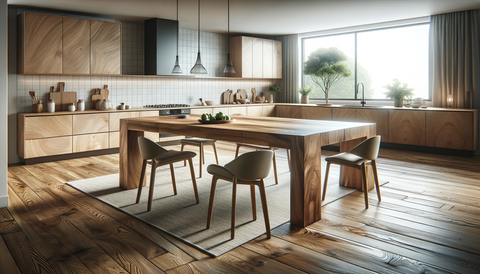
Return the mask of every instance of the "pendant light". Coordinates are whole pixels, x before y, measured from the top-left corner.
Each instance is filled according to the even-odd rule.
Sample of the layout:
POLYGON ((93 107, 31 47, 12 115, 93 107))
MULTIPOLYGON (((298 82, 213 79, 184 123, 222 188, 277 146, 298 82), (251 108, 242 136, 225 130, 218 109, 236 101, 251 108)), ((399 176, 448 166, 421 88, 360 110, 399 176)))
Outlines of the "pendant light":
POLYGON ((177 1, 177 41, 176 58, 175 65, 172 71, 172 73, 176 73, 178 74, 182 73, 181 66, 180 68, 179 61, 178 53, 179 43, 179 30, 178 13, 178 0, 177 1))
POLYGON ((228 1, 228 24, 227 41, 227 62, 223 72, 226 73, 236 73, 236 72, 231 61, 231 59, 229 51, 229 0, 228 1))
POLYGON ((200 0, 198 0, 198 48, 197 59, 195 64, 190 71, 191 74, 207 74, 207 71, 203 65, 202 66, 200 51, 200 0))

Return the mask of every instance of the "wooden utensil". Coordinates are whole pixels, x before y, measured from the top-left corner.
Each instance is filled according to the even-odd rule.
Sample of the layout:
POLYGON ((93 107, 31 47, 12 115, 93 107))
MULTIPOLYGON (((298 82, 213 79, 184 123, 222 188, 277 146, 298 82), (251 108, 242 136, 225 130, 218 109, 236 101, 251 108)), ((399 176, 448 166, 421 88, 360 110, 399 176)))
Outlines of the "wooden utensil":
POLYGON ((38 104, 37 99, 38 101, 37 94, 35 91, 29 91, 28 93, 32 99, 34 104, 38 104))
POLYGON ((77 98, 77 93, 75 92, 65 92, 64 90, 65 86, 65 82, 59 82, 59 92, 53 92, 53 87, 51 87, 50 98, 51 99, 55 101, 55 111, 60 111, 64 110, 64 111, 68 110, 68 106, 72 103, 76 106, 77 98))
POLYGON ((104 96, 103 100, 104 99, 108 99, 109 95, 108 85, 104 85, 104 87, 105 88, 101 89, 100 94, 104 96))

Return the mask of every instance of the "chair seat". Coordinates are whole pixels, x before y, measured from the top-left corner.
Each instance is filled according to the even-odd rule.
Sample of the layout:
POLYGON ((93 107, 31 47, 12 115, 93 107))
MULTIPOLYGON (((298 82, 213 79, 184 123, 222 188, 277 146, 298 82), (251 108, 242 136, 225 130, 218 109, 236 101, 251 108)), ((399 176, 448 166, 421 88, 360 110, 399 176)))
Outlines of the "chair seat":
POLYGON ((229 171, 224 167, 219 165, 213 164, 212 164, 207 167, 207 172, 213 175, 216 175, 233 180, 234 174, 229 171))
POLYGON ((351 153, 345 152, 329 157, 325 158, 326 161, 329 162, 341 164, 356 165, 360 165, 368 160, 351 153))
POLYGON ((212 139, 208 139, 194 138, 184 138, 186 139, 181 139, 180 142, 183 143, 188 144, 199 145, 200 143, 207 144, 215 143, 216 141, 212 139))
POLYGON ((155 158, 155 161, 159 164, 161 164, 167 162, 171 162, 177 160, 182 160, 186 158, 192 158, 196 156, 196 152, 186 151, 181 151, 169 150, 169 151, 165 153, 160 156, 155 158))

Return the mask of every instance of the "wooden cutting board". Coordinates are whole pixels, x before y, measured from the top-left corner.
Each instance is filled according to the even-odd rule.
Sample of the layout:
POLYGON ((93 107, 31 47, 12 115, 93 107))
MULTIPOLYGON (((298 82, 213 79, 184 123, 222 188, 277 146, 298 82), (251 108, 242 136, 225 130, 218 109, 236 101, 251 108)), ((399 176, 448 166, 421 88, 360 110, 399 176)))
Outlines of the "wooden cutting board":
POLYGON ((54 92, 54 89, 53 85, 50 89, 50 91, 49 98, 55 101, 55 111, 64 111, 68 110, 68 105, 72 103, 76 106, 77 98, 77 93, 75 92, 65 92, 64 90, 65 86, 65 82, 59 82, 59 92, 54 92))
POLYGON ((108 99, 109 93, 108 86, 106 85, 105 84, 103 89, 94 89, 94 93, 92 96, 92 104, 93 108, 96 108, 97 101, 99 100, 108 99))
POLYGON ((232 104, 233 102, 233 100, 231 100, 232 95, 233 91, 229 89, 228 90, 222 93, 221 98, 221 104, 232 104))

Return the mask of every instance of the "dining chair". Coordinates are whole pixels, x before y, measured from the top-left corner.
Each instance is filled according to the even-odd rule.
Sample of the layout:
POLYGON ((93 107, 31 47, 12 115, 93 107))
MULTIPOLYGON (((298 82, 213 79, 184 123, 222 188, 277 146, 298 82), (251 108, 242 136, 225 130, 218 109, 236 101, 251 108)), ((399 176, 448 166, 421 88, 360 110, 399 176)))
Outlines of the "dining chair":
MULTIPOLYGON (((204 165, 205 163, 205 159, 204 146, 206 145, 210 145, 213 147, 214 153, 216 160, 216 164, 219 164, 217 152, 216 147, 216 140, 211 139, 191 138, 186 138, 181 140, 180 139, 181 147, 181 151, 184 151, 184 147, 188 145, 191 146, 195 146, 199 147, 199 178, 203 177, 202 176, 202 161, 204 165)), ((186 166, 186 159, 184 162, 184 166, 186 166)))
POLYGON ((259 150, 245 153, 223 166, 212 164, 207 167, 207 171, 213 175, 212 180, 208 211, 207 224, 207 229, 209 229, 211 224, 216 186, 219 179, 231 182, 233 183, 232 198, 231 233, 231 239, 234 239, 235 233, 236 199, 237 184, 249 185, 250 189, 252 209, 253 220, 257 219, 256 209, 255 186, 259 188, 262 206, 266 229, 267 238, 271 238, 270 225, 264 180, 268 175, 272 165, 273 151, 269 150, 259 150))
POLYGON ((322 201, 325 200, 330 164, 336 164, 355 168, 361 170, 362 174, 362 188, 364 192, 365 207, 369 209, 368 198, 367 173, 367 165, 371 165, 374 177, 378 200, 381 201, 381 196, 378 177, 376 161, 379 152, 381 137, 382 136, 378 135, 369 138, 356 146, 349 152, 344 152, 324 159, 327 161, 326 173, 322 197, 322 201))
POLYGON ((196 156, 196 152, 184 151, 167 150, 158 144, 142 136, 138 136, 138 142, 141 156, 143 160, 141 175, 138 188, 136 203, 139 203, 141 195, 142 187, 145 175, 147 163, 151 163, 151 175, 149 189, 147 212, 151 210, 155 178, 156 168, 165 165, 170 165, 170 170, 174 194, 177 195, 177 191, 173 163, 185 160, 188 160, 190 166, 190 170, 193 186, 196 201, 197 205, 199 202, 199 198, 197 186, 193 167, 192 158, 196 156))
MULTIPOLYGON (((280 148, 274 147, 257 145, 244 143, 236 143, 236 151, 235 158, 239 157, 238 156, 240 147, 246 147, 253 148, 257 150, 269 150, 273 151, 273 164, 275 180, 275 183, 278 184, 278 177, 276 161, 276 156, 275 151, 279 149, 280 148)), ((290 170, 290 160, 289 149, 286 149, 289 168, 290 170)))

